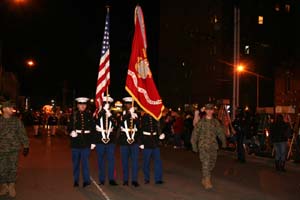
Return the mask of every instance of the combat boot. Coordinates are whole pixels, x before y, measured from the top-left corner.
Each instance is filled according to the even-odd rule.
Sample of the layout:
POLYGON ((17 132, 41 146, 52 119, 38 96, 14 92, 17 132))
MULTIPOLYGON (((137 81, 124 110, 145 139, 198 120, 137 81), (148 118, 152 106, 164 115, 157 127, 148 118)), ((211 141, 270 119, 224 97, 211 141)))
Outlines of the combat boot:
POLYGON ((202 184, 205 190, 206 189, 207 190, 212 189, 212 186, 211 182, 210 177, 206 177, 202 179, 202 184))
POLYGON ((6 184, 1 184, 0 187, 0 196, 5 195, 8 193, 8 185, 6 184))
POLYGON ((211 180, 211 178, 209 176, 207 179, 207 189, 212 189, 213 187, 211 180))
POLYGON ((9 183, 8 186, 8 192, 10 197, 15 197, 16 196, 15 183, 9 183))

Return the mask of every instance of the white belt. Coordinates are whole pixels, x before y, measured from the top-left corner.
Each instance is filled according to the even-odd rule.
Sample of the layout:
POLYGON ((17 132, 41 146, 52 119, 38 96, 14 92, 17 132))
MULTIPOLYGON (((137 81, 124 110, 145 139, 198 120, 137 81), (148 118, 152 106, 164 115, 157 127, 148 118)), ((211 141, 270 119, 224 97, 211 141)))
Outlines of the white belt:
POLYGON ((90 130, 83 130, 85 131, 79 130, 74 131, 77 133, 85 133, 86 134, 90 133, 90 130))
POLYGON ((98 133, 103 133, 101 132, 108 133, 112 133, 114 131, 110 130, 107 130, 100 129, 96 130, 98 133))
POLYGON ((129 128, 127 128, 121 127, 121 132, 125 132, 126 133, 128 131, 133 132, 137 132, 137 128, 136 127, 131 129, 129 128))
POLYGON ((126 133, 127 141, 129 144, 132 144, 134 141, 135 134, 137 130, 136 125, 133 125, 135 126, 131 129, 128 129, 127 121, 124 121, 124 126, 126 127, 122 127, 121 125, 121 131, 126 133), (131 131, 131 134, 129 134, 129 131, 131 131))
POLYGON ((156 132, 153 132, 152 134, 149 132, 143 131, 143 135, 149 135, 147 136, 156 135, 158 134, 156 132))

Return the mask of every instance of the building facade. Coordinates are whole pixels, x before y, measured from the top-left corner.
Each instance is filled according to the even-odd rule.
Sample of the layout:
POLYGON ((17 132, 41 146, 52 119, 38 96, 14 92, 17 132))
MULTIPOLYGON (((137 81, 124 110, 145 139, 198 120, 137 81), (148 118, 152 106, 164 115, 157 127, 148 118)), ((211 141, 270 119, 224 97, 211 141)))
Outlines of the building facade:
POLYGON ((274 106, 276 68, 283 67, 287 69, 299 65, 299 49, 300 42, 297 38, 300 34, 297 28, 297 20, 300 16, 300 1, 284 0, 209 0, 181 2, 166 0, 160 2, 160 30, 159 53, 159 89, 164 102, 170 106, 176 106, 188 103, 204 103, 210 100, 219 99, 232 99, 233 77, 233 39, 234 21, 233 14, 235 5, 240 9, 240 63, 245 66, 245 71, 241 73, 239 78, 240 96, 240 105, 254 107, 274 106))
POLYGON ((278 106, 291 106, 295 108, 296 112, 299 112, 300 104, 300 67, 296 68, 289 68, 291 69, 281 68, 277 69, 275 75, 276 75, 275 84, 275 105, 278 106))
POLYGON ((159 89, 162 97, 167 106, 176 106, 188 103, 205 103, 210 99, 227 97, 226 95, 230 93, 231 84, 230 73, 232 66, 230 66, 231 60, 228 60, 230 57, 232 45, 228 40, 231 36, 231 25, 227 23, 229 20, 224 20, 223 16, 227 16, 230 14, 223 12, 228 10, 227 5, 221 0, 215 0, 193 1, 181 2, 168 0, 166 1, 161 1, 160 14, 160 30, 159 53, 159 89))

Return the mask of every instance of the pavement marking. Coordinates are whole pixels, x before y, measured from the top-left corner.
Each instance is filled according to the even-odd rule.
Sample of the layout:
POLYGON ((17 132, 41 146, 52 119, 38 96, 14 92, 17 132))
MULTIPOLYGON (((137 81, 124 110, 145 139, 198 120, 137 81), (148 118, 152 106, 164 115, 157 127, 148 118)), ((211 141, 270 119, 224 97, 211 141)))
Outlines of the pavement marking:
POLYGON ((109 197, 102 189, 90 175, 90 178, 92 182, 101 193, 103 197, 107 200, 111 200, 109 197))

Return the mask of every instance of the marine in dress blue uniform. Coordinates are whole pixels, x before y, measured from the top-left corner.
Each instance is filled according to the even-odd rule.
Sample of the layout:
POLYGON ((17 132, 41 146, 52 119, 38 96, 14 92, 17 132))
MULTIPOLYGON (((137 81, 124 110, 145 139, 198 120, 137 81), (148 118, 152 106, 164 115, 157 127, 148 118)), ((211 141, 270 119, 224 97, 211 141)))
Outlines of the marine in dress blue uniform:
POLYGON ((56 132, 56 128, 58 124, 58 119, 57 117, 54 113, 50 115, 48 119, 48 125, 50 129, 50 133, 48 133, 48 136, 55 136, 56 132))
POLYGON ((131 158, 132 175, 131 179, 131 183, 134 187, 138 187, 139 186, 138 179, 138 163, 139 145, 137 139, 138 141, 138 126, 137 115, 134 111, 134 107, 132 107, 132 98, 130 97, 125 97, 123 99, 125 107, 126 107, 122 117, 122 120, 120 126, 120 134, 119 139, 121 156, 123 176, 123 185, 128 185, 129 175, 129 158, 131 158))
POLYGON ((154 179, 156 184, 161 184, 163 183, 162 176, 162 163, 160 153, 159 142, 160 138, 161 140, 165 138, 165 137, 164 133, 161 133, 159 122, 154 119, 153 117, 146 113, 141 117, 141 144, 140 146, 143 150, 143 164, 144 180, 147 185, 150 181, 150 162, 152 157, 154 161, 154 179))
POLYGON ((76 98, 78 111, 75 111, 72 116, 68 125, 68 131, 70 134, 72 153, 73 174, 74 182, 74 187, 78 187, 79 185, 80 166, 82 166, 83 184, 83 188, 91 184, 90 178, 89 167, 89 162, 90 148, 92 143, 94 143, 93 139, 94 139, 95 128, 96 126, 93 118, 92 113, 87 110, 87 103, 89 99, 85 97, 76 98))
POLYGON ((114 174, 115 168, 115 149, 116 129, 116 125, 113 119, 113 117, 109 109, 110 105, 113 101, 112 97, 108 97, 104 96, 103 99, 104 105, 102 109, 98 114, 98 116, 96 119, 96 148, 98 164, 99 176, 99 184, 104 186, 105 180, 105 156, 108 163, 108 174, 109 184, 113 186, 118 185, 115 180, 114 174))

